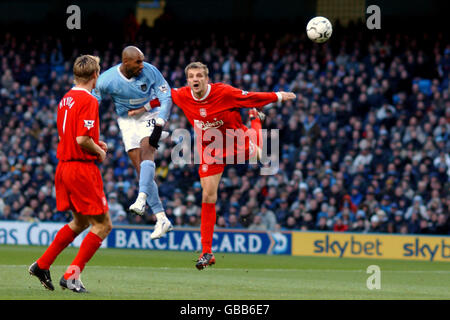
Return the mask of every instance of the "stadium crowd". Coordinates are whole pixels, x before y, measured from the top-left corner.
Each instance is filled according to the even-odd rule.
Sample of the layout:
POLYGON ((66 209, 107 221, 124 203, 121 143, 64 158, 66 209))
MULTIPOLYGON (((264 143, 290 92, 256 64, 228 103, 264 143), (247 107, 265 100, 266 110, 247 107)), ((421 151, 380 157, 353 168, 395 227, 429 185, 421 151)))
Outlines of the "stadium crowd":
MULTIPOLYGON (((249 91, 294 91, 297 95, 296 101, 274 106, 267 110, 263 128, 280 130, 280 167, 274 176, 260 176, 258 165, 228 165, 220 185, 217 206, 217 227, 262 230, 321 230, 361 232, 440 234, 450 234, 450 46, 440 34, 415 38, 399 33, 382 33, 369 37, 362 32, 352 31, 352 37, 333 36, 329 43, 315 45, 302 34, 287 33, 280 37, 265 33, 241 33, 236 37, 214 32, 208 37, 178 41, 161 36, 154 40, 144 31, 137 33, 135 45, 142 49, 148 61, 159 69, 173 88, 184 86, 184 66, 193 61, 201 61, 208 65, 212 82, 224 82, 249 91)), ((21 38, 5 32, 0 44, 0 219, 28 221, 70 221, 70 212, 57 212, 53 185, 58 137, 56 127, 56 108, 59 100, 72 86, 72 63, 79 54, 91 53, 100 56, 102 71, 120 62, 120 52, 125 43, 108 42, 103 48, 96 48, 91 40, 91 51, 81 52, 80 48, 51 35, 41 39, 28 34, 21 38)), ((100 166, 113 224, 155 224, 153 214, 142 217, 129 214, 126 210, 137 195, 138 180, 124 150, 111 100, 105 99, 100 106, 101 138, 109 144, 109 156, 100 166)), ((159 191, 168 216, 175 226, 200 226, 201 191, 196 164, 174 165, 170 156, 174 143, 168 137, 160 145, 156 160, 159 191)), ((191 127, 178 107, 173 106, 168 131, 191 127)), ((248 119, 247 110, 242 110, 243 119, 248 119)))

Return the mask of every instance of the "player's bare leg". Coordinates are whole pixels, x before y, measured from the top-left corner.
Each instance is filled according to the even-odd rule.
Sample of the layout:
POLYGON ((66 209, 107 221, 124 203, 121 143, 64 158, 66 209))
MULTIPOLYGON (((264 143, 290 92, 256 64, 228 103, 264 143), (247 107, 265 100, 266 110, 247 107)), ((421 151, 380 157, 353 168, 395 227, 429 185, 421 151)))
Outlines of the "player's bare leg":
POLYGON ((127 152, 130 159, 137 173, 137 176, 141 175, 140 174, 141 153, 141 152, 140 148, 134 148, 136 149, 132 149, 127 152))
POLYGON ((89 232, 84 239, 77 254, 77 255, 60 280, 60 286, 64 289, 68 289, 77 293, 86 293, 87 291, 81 280, 80 275, 86 265, 101 245, 102 241, 106 238, 112 229, 112 224, 109 213, 97 215, 88 215, 74 214, 74 220, 83 221, 87 221, 87 224, 92 226, 89 232))
POLYGON ((72 214, 73 218, 68 224, 72 231, 73 230, 76 234, 80 234, 90 226, 90 224, 87 216, 85 216, 79 213, 73 212, 72 214))
POLYGON ((216 217, 215 204, 217 200, 217 193, 222 173, 220 173, 215 175, 204 177, 200 179, 202 190, 202 200, 201 223, 201 231, 202 253, 196 264, 197 269, 201 270, 210 265, 215 264, 215 258, 212 252, 212 243, 214 230, 214 226, 216 222, 216 217))

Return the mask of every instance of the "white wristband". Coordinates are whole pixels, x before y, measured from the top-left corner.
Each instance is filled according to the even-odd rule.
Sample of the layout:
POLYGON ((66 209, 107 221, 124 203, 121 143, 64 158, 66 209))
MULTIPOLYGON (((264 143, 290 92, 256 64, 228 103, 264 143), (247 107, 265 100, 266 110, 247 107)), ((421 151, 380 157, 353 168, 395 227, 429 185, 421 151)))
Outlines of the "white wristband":
POLYGON ((276 94, 278 98, 277 103, 278 103, 282 102, 282 96, 280 92, 276 92, 276 94))
POLYGON ((156 125, 160 126, 164 126, 165 124, 165 123, 164 119, 160 118, 157 118, 156 121, 156 125))
POLYGON ((152 108, 150 104, 150 102, 146 103, 143 107, 148 111, 150 111, 152 108))

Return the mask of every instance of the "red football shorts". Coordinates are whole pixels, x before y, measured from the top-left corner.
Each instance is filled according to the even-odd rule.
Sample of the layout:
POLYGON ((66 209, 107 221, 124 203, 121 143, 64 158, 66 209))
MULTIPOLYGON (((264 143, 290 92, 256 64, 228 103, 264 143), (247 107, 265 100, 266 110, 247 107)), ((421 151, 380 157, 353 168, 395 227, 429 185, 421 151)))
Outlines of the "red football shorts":
POLYGON ((55 177, 55 183, 57 210, 62 211, 71 210, 84 215, 98 215, 108 213, 108 206, 103 189, 103 183, 100 171, 93 161, 60 161, 57 167, 55 177))
MULTIPOLYGON (((200 178, 202 178, 215 175, 223 172, 227 164, 234 164, 232 163, 221 163, 223 164, 211 163, 213 164, 202 163, 199 167, 198 171, 200 178)), ((245 152, 245 160, 248 160, 257 156, 257 146, 253 139, 250 139, 248 147, 247 147, 242 151, 245 152)), ((222 162, 226 162, 226 158, 225 160, 224 158, 222 162)), ((204 148, 203 151, 201 152, 204 152, 204 148)), ((235 159, 236 161, 236 156, 235 159)))

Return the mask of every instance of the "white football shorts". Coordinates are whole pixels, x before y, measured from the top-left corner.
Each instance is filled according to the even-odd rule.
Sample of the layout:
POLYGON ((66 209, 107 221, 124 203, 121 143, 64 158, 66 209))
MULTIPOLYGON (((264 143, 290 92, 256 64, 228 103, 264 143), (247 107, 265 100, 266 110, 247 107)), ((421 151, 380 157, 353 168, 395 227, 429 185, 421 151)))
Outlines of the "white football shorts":
MULTIPOLYGON (((119 117, 117 121, 121 132, 124 145, 127 152, 131 150, 136 148, 140 148, 140 143, 142 139, 150 136, 154 128, 157 119, 159 114, 159 110, 155 112, 145 112, 135 116, 119 117)), ((167 131, 163 131, 161 135, 161 139, 165 139, 169 134, 167 131)))

